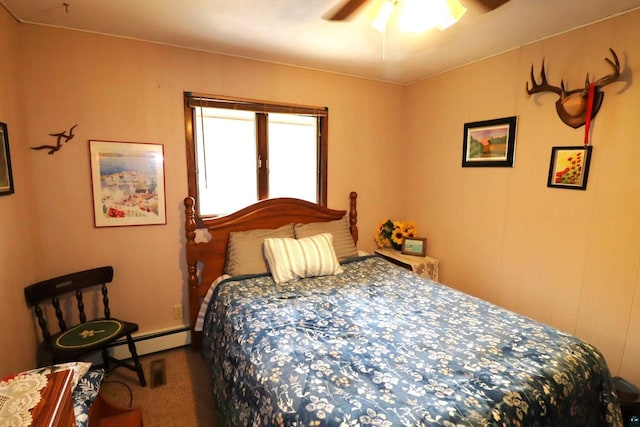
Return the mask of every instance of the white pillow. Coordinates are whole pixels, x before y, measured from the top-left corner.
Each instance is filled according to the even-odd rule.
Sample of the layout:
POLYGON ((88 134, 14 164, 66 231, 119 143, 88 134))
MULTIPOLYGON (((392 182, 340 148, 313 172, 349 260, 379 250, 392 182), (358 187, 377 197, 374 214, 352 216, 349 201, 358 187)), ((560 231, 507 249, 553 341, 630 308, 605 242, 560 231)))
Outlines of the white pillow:
POLYGON ((265 238, 264 243, 264 252, 274 281, 279 284, 295 279, 300 278, 339 274, 342 270, 333 247, 333 236, 329 233, 323 233, 313 236, 299 239, 283 238, 265 238))

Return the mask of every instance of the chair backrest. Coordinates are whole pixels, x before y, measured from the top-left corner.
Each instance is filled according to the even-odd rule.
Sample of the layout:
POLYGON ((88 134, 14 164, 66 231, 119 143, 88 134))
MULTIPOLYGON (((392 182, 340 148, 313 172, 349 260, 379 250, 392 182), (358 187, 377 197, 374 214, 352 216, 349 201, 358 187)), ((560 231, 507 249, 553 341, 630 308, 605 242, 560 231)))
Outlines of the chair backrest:
POLYGON ((60 331, 66 331, 67 327, 58 297, 75 292, 80 323, 86 323, 86 317, 82 290, 91 287, 101 285, 102 300, 104 308, 104 317, 109 320, 110 312, 107 285, 113 278, 113 267, 106 266, 61 276, 36 283, 24 288, 25 297, 27 304, 33 307, 45 340, 49 342, 51 337, 41 304, 50 302, 54 308, 60 331))

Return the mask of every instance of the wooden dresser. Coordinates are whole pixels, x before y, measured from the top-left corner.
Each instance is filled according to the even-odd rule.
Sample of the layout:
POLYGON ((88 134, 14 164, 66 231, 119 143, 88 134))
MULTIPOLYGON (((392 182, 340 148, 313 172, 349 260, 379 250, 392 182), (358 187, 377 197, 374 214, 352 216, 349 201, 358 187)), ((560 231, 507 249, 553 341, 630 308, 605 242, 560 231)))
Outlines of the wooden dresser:
POLYGON ((31 425, 35 427, 46 426, 62 426, 66 427, 77 426, 73 409, 72 394, 72 382, 73 372, 70 370, 63 371, 55 372, 48 375, 48 379, 47 386, 42 390, 40 400, 31 412, 33 421, 31 425))

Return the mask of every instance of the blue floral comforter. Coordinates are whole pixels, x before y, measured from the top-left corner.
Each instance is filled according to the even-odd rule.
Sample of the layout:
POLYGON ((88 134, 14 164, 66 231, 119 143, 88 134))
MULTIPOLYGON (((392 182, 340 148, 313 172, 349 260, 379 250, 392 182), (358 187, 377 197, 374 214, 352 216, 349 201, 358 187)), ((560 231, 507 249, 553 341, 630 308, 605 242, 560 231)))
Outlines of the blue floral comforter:
POLYGON ((568 334, 411 273, 376 257, 364 257, 345 264, 342 275, 297 280, 277 287, 268 275, 223 281, 216 289, 205 318, 203 354, 211 363, 214 393, 222 419, 231 426, 622 426, 620 410, 605 360, 596 348, 568 334))

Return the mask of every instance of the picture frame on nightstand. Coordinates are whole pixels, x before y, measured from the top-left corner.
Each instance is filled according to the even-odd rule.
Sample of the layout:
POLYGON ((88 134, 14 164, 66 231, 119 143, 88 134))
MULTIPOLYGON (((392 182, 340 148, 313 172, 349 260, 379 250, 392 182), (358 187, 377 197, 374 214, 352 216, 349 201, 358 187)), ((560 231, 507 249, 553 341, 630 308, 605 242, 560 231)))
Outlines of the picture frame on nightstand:
POLYGON ((401 252, 402 254, 418 256, 424 257, 426 254, 427 238, 404 238, 403 240, 401 252))

